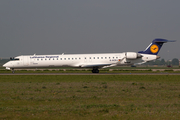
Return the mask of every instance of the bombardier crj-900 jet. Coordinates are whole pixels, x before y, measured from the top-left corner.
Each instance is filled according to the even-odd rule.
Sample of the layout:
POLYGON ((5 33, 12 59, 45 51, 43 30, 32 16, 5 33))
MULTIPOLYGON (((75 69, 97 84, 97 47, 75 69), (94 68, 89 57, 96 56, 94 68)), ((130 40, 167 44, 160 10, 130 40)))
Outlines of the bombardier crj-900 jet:
POLYGON ((136 65, 145 63, 159 58, 161 57, 157 55, 161 48, 163 44, 163 43, 170 42, 176 42, 173 40, 160 39, 156 39, 152 41, 152 42, 144 51, 134 52, 114 53, 93 54, 70 54, 44 55, 35 55, 37 54, 31 55, 23 55, 12 58, 10 58, 11 60, 2 66, 7 68, 5 69, 12 70, 13 74, 14 73, 14 69, 31 68, 35 68, 60 67, 67 67, 86 68, 92 68, 92 73, 99 73, 99 68, 104 68, 116 66, 129 65, 136 65))

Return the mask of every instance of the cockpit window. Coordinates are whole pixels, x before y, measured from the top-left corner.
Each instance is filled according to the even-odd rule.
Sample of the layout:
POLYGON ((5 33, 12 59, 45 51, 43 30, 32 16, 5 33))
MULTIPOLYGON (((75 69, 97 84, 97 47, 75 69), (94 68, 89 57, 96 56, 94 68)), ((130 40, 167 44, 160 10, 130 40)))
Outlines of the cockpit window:
POLYGON ((10 60, 15 61, 19 61, 21 59, 12 57, 11 56, 10 60))

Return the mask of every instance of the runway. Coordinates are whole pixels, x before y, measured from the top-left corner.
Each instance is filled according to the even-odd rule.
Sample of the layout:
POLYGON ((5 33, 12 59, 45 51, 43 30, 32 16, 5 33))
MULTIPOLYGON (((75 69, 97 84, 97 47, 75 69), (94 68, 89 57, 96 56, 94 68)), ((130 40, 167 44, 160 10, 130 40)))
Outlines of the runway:
POLYGON ((0 73, 0 75, 180 75, 180 73, 13 73, 15 74, 11 73, 0 73))

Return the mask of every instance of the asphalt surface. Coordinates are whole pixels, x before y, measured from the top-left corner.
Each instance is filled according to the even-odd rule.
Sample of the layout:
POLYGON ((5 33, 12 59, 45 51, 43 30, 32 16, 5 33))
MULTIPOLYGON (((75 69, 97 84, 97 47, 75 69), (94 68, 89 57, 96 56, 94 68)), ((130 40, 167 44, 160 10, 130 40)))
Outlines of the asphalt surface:
POLYGON ((0 75, 180 75, 180 73, 13 73, 15 74, 11 73, 0 73, 0 75))

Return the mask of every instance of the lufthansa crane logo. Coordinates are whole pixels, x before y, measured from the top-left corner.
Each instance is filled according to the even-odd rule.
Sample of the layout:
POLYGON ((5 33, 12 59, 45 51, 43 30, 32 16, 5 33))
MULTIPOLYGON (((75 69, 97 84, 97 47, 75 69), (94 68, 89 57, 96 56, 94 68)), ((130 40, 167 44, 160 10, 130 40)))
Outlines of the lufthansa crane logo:
POLYGON ((153 53, 157 53, 159 51, 159 47, 158 46, 154 44, 154 46, 153 44, 150 48, 150 51, 153 53))

